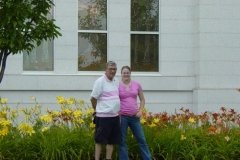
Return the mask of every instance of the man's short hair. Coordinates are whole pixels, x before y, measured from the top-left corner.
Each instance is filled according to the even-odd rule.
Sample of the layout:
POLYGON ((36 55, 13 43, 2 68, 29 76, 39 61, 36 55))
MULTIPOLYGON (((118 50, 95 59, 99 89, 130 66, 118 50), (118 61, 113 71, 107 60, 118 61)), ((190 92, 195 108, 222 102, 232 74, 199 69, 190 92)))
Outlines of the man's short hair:
POLYGON ((108 61, 106 64, 106 68, 108 68, 108 66, 117 66, 116 62, 112 61, 108 61))

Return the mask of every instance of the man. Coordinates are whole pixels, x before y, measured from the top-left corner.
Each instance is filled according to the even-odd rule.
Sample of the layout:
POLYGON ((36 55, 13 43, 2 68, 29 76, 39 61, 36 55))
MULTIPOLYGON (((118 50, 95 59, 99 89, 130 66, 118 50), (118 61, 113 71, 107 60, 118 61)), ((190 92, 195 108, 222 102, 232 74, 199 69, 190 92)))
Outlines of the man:
POLYGON ((99 160, 100 158, 102 146, 103 144, 106 145, 106 160, 111 160, 114 146, 114 144, 119 144, 120 140, 120 121, 118 113, 120 108, 120 102, 118 88, 119 82, 115 79, 115 75, 117 70, 117 66, 115 62, 111 61, 107 62, 106 67, 105 74, 96 80, 91 94, 91 102, 94 109, 96 113, 95 121, 96 125, 95 132, 95 160, 99 160))

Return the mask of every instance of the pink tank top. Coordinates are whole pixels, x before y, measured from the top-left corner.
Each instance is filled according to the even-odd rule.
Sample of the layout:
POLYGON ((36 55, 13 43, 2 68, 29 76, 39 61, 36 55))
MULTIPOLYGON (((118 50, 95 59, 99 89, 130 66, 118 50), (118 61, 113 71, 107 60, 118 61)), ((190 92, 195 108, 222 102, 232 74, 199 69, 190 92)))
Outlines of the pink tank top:
POLYGON ((124 82, 120 82, 119 87, 120 106, 120 114, 123 115, 130 115, 128 116, 136 115, 137 111, 138 113, 138 107, 139 109, 137 102, 137 98, 140 91, 142 91, 142 87, 141 86, 138 82, 131 80, 130 84, 128 88, 122 83, 124 82))

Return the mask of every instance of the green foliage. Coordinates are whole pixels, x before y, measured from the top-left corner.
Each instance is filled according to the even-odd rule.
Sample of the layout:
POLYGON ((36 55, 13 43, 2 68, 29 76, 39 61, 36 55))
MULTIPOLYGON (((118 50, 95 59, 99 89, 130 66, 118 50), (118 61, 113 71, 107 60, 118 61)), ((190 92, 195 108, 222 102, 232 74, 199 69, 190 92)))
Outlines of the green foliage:
POLYGON ((189 128, 183 135, 187 138, 181 141, 182 130, 175 128, 166 128, 157 132, 151 128, 145 126, 145 135, 149 145, 154 158, 160 160, 160 159, 173 160, 179 159, 180 160, 200 160, 205 159, 210 160, 220 160, 218 159, 227 160, 231 159, 233 160, 239 158, 240 155, 239 152, 240 141, 238 137, 240 132, 240 129, 238 128, 231 130, 231 133, 227 135, 231 138, 228 142, 226 139, 226 134, 209 135, 207 130, 202 130, 202 128, 189 128))
POLYGON ((11 135, 10 134, 6 137, 0 139, 0 159, 13 159, 20 160, 18 159, 31 160, 39 159, 56 160, 60 159, 71 160, 92 159, 94 151, 93 133, 90 131, 79 129, 70 130, 70 129, 62 127, 54 127, 49 130, 43 133, 39 132, 31 136, 22 137, 15 132, 11 135))
POLYGON ((54 38, 61 35, 58 30, 59 28, 54 23, 54 19, 49 19, 48 16, 53 6, 53 0, 5 0, 0 2, 0 20, 1 18, 0 25, 0 50, 7 49, 11 53, 15 54, 25 50, 29 52, 35 47, 35 44, 40 45, 41 41, 54 38))
MULTIPOLYGON (((84 101, 75 99, 73 97, 67 98, 58 95, 57 102, 60 105, 59 110, 48 110, 42 115, 41 109, 41 105, 37 103, 35 97, 31 97, 35 101, 35 105, 24 108, 20 108, 16 111, 9 106, 6 98, 0 98, 0 160, 83 160, 91 160, 94 156, 94 125, 92 122, 92 117, 93 109, 85 105, 84 101), (21 116, 23 120, 16 122, 15 120, 21 116)), ((181 109, 182 114, 169 115, 165 112, 155 114, 144 112, 141 121, 148 144, 154 160, 237 160, 240 156, 240 138, 240 130, 239 126, 240 122, 240 115, 232 109, 228 110, 221 108, 222 113, 204 113, 200 115, 196 115, 188 110, 181 109)), ((129 152, 129 156, 131 160, 137 160, 141 159, 138 146, 136 141, 129 129, 127 140, 129 152)), ((118 148, 116 147, 113 155, 113 159, 118 159, 118 148)), ((105 153, 103 148, 103 158, 105 153)))
MULTIPOLYGON (((66 128, 53 128, 45 133, 37 133, 30 137, 22 137, 18 136, 14 138, 10 136, 4 138, 0 140, 0 159, 50 159, 54 160, 61 159, 84 159, 89 160, 93 158, 94 150, 93 133, 88 130, 84 130, 78 129, 74 130, 70 130, 66 128)), ((163 159, 170 160, 180 159, 184 160, 188 159, 197 160, 207 159, 216 160, 223 159, 221 160, 236 159, 240 157, 239 147, 240 143, 238 139, 239 129, 232 132, 231 140, 227 142, 222 135, 204 135, 200 132, 197 132, 193 130, 186 134, 187 140, 180 140, 181 134, 179 130, 173 128, 160 131, 157 133, 151 128, 146 128, 147 132, 145 133, 151 151, 154 158, 159 160, 163 159)), ((134 138, 129 134, 128 140, 129 150, 129 156, 135 160, 140 159, 138 147, 134 138)), ((116 160, 118 156, 117 150, 115 150, 114 156, 116 160)))

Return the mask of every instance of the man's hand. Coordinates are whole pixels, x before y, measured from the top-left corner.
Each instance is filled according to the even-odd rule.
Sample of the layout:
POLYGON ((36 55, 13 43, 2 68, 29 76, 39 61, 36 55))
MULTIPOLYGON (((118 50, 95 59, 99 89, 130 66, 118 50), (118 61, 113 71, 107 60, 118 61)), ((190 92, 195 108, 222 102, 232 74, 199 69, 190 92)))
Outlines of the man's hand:
POLYGON ((93 112, 92 117, 92 121, 95 125, 96 123, 96 112, 93 112))

